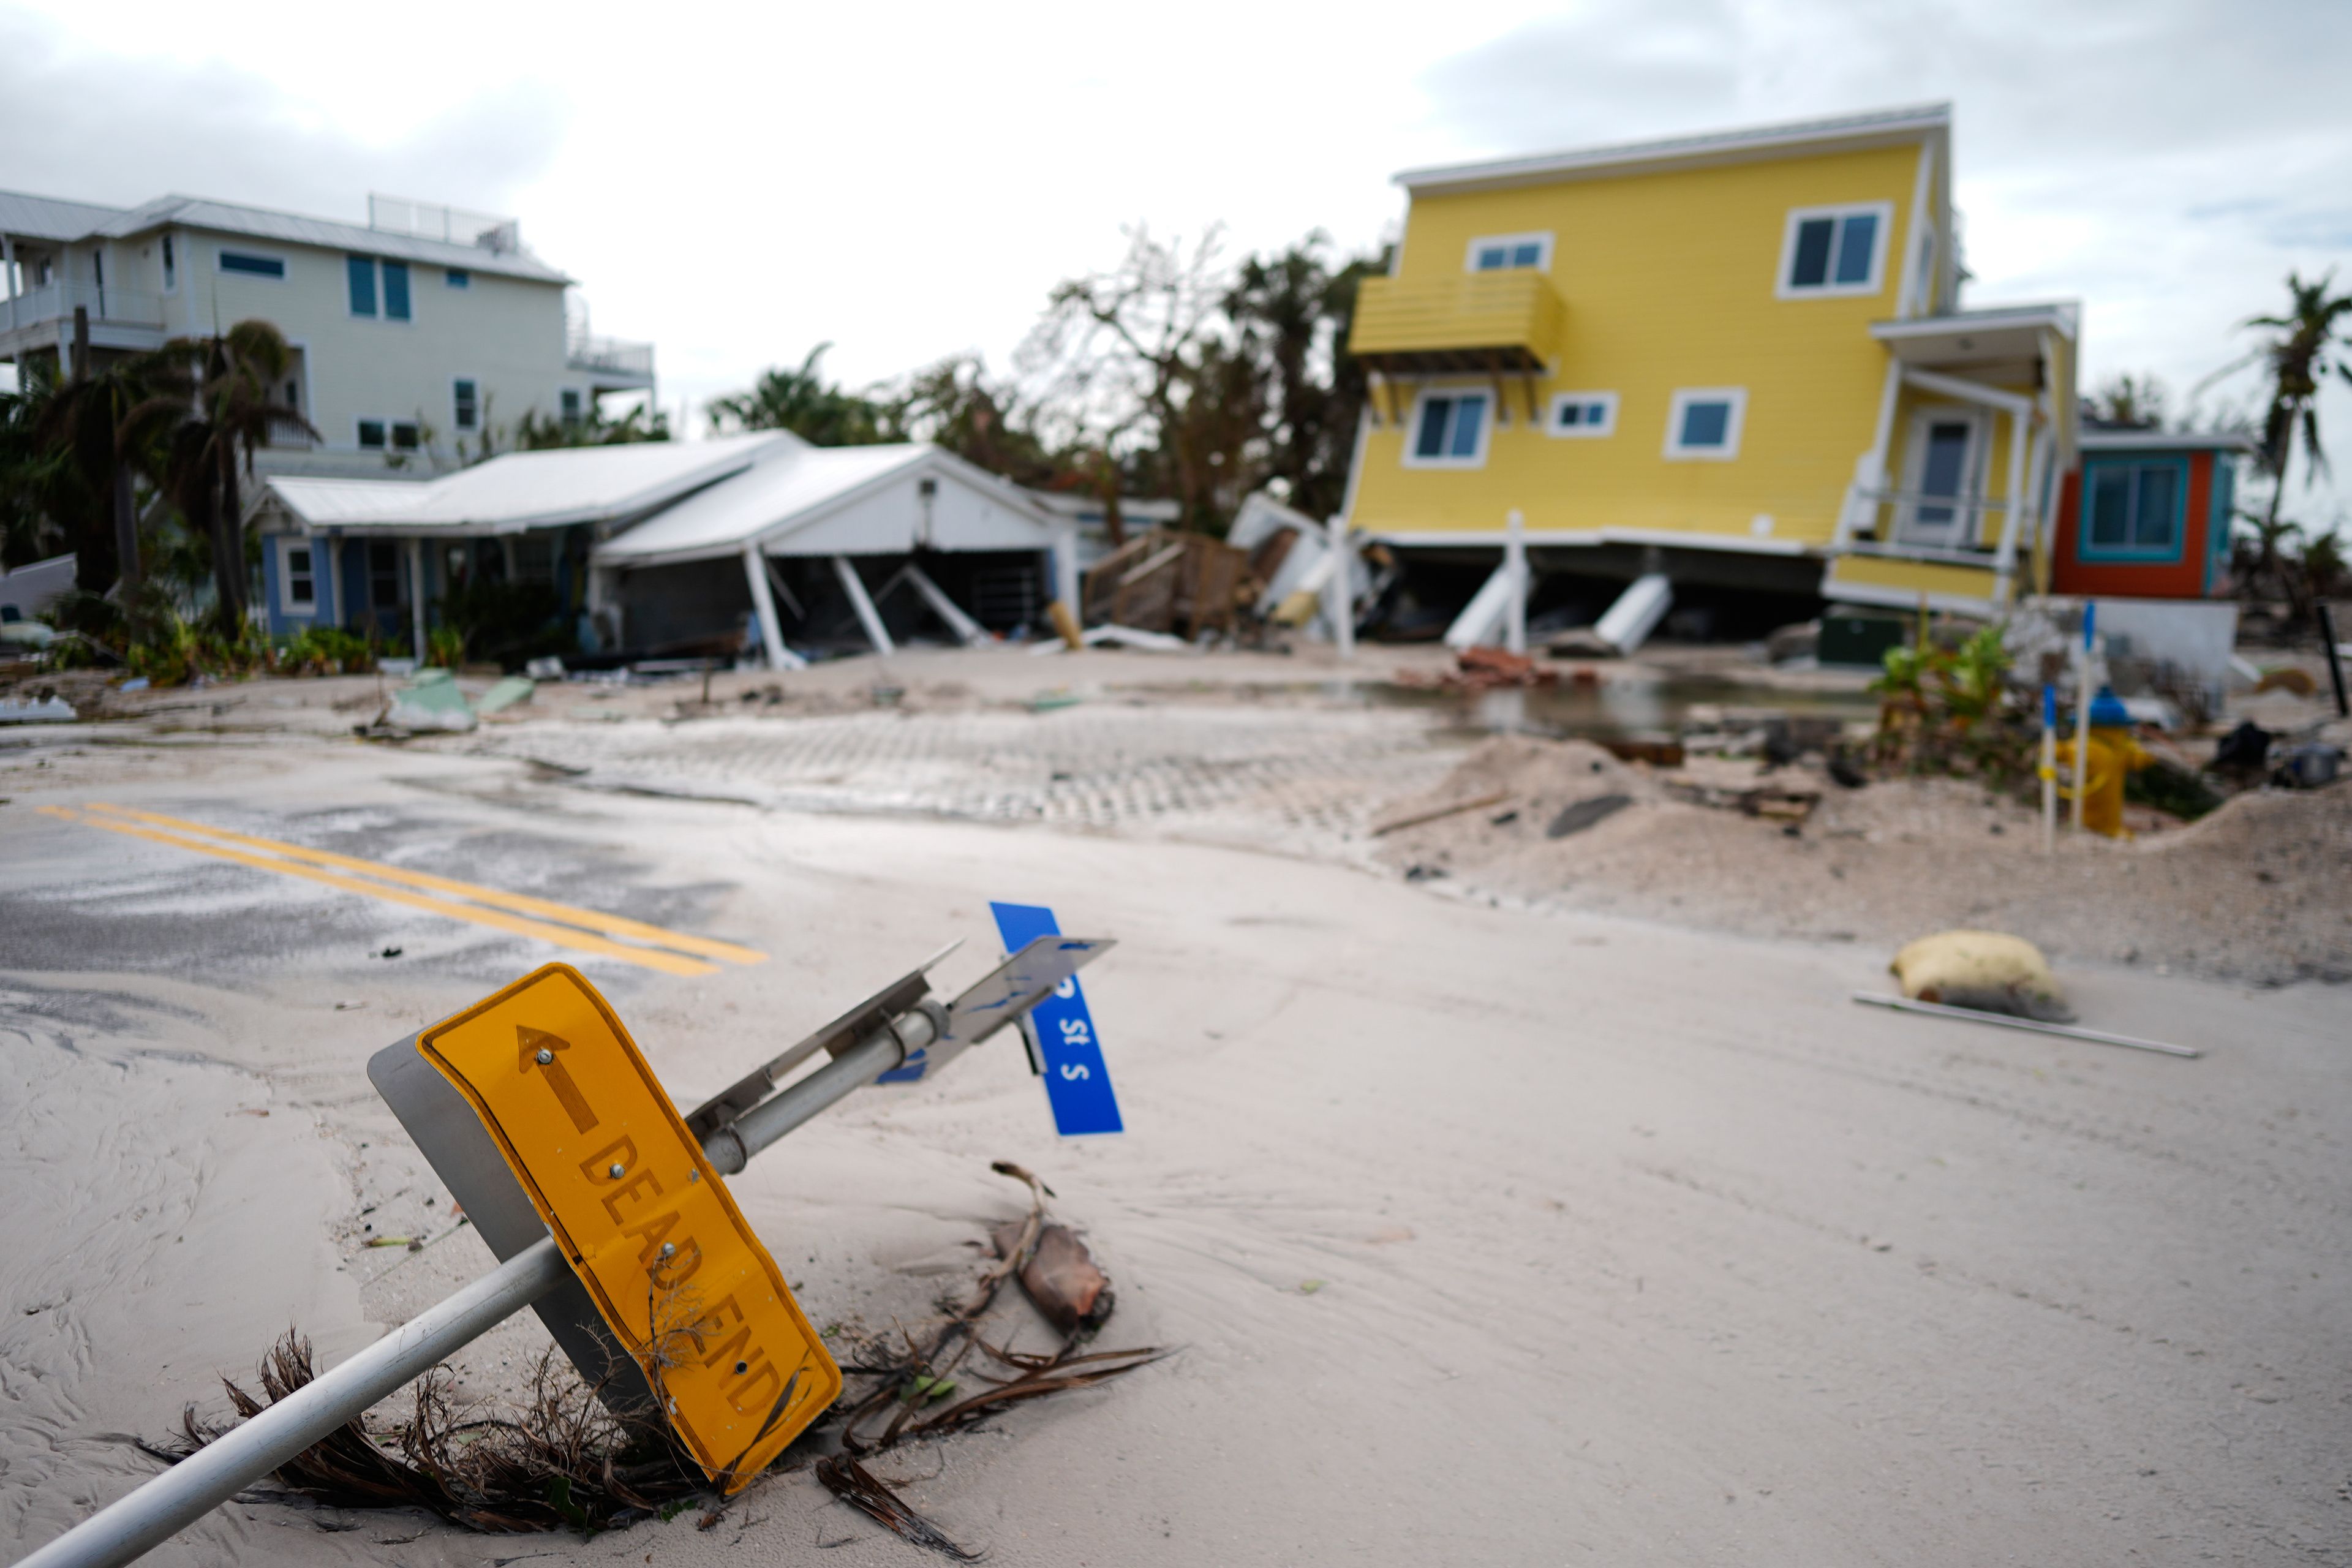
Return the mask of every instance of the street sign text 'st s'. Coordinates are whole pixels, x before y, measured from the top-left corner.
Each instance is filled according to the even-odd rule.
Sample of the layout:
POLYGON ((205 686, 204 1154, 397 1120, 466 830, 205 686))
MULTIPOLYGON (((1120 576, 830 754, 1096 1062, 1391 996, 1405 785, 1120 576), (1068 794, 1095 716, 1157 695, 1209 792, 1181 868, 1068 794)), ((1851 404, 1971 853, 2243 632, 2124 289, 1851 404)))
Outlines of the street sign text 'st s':
MULTIPOLYGON (((1057 1131, 1063 1136, 1122 1132, 1122 1118, 1080 982, 1073 975, 1034 1008, 1029 1017, 1043 1060, 1045 1083, 1057 1131)), ((992 901, 991 906, 1005 952, 1013 952, 1039 936, 1059 934, 1058 922, 1050 908, 992 901)))

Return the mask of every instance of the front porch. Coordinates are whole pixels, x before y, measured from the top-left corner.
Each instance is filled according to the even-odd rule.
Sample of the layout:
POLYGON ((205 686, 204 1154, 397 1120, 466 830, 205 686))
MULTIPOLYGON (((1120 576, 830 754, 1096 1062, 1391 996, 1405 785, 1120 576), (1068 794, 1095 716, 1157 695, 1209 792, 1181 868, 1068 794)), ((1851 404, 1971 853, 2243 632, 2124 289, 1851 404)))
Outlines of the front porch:
POLYGON ((1870 331, 1889 353, 1874 447, 1858 460, 1821 584, 1824 598, 1853 603, 1934 608, 1978 616, 1997 615, 2024 591, 2047 591, 2053 498, 2057 479, 2074 464, 2075 312, 2070 305, 2043 305, 1875 322, 1870 331))

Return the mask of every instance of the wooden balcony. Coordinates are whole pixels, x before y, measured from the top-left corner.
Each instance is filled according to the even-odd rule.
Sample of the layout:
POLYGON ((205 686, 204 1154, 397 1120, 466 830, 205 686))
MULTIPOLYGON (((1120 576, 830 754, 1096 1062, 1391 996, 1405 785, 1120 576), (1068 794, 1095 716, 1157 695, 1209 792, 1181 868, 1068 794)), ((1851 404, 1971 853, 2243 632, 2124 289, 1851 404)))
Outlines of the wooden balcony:
POLYGON ((1350 351, 1372 371, 1390 377, 1456 374, 1533 375, 1545 374, 1564 336, 1566 308, 1543 273, 1523 270, 1465 276, 1430 282, 1376 276, 1360 285, 1349 342, 1350 351))

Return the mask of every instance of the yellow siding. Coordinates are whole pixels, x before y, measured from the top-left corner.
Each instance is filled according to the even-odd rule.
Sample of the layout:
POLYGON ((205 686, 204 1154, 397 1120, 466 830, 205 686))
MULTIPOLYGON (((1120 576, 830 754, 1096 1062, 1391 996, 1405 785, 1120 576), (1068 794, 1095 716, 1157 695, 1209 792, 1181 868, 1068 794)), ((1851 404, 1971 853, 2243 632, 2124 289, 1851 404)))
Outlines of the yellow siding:
POLYGON ((1835 587, 1844 585, 1894 589, 1911 594, 1925 593, 1939 596, 1991 600, 1995 587, 1995 576, 1991 569, 1875 556, 1842 555, 1832 563, 1826 590, 1835 598, 1835 587))
POLYGON ((1910 146, 1418 198, 1410 212, 1398 279, 1406 287, 1463 277, 1468 242, 1480 236, 1549 231, 1556 237, 1549 279, 1566 309, 1557 372, 1536 385, 1539 411, 1554 391, 1615 391, 1620 400, 1615 435, 1599 439, 1557 439, 1528 421, 1520 387, 1506 387, 1512 422, 1493 431, 1486 464, 1474 470, 1404 468, 1402 430, 1393 423, 1370 432, 1353 517, 1360 527, 1388 531, 1497 531, 1516 507, 1534 531, 1638 528, 1749 536, 1757 514, 1770 514, 1779 540, 1829 541, 1857 458, 1873 442, 1886 358, 1866 324, 1895 314, 1920 149, 1910 146), (1788 212, 1795 207, 1879 201, 1894 206, 1881 291, 1874 296, 1780 300, 1775 294, 1788 212), (1663 457, 1671 394, 1679 387, 1745 386, 1748 397, 1738 457, 1729 461, 1671 461, 1663 457))

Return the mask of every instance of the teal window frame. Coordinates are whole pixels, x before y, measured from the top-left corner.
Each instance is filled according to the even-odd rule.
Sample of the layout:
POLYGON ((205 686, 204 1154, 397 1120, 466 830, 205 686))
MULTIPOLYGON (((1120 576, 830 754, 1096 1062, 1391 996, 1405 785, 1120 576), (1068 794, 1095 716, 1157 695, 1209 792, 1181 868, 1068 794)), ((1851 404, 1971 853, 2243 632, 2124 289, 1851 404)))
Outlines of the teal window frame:
POLYGON ((2191 462, 2186 455, 2119 454, 2085 458, 2077 507, 2075 553, 2080 563, 2157 565, 2177 563, 2184 559, 2191 462), (2166 469, 2175 476, 2170 542, 2160 547, 2137 544, 2100 545, 2093 542, 2094 511, 2098 477, 2105 472, 2126 471, 2133 475, 2127 493, 2127 519, 2137 513, 2138 471, 2166 469))
POLYGON ((405 262, 384 260, 378 264, 381 276, 383 315, 385 320, 404 321, 412 319, 410 269, 405 262))
POLYGON ((217 253, 217 268, 223 272, 282 281, 288 277, 287 263, 283 258, 250 252, 236 251, 224 248, 217 253))
POLYGON ((379 313, 375 259, 360 256, 347 256, 347 279, 349 313, 354 317, 375 318, 379 313))
POLYGON ((2231 544, 2234 521, 2237 467, 2233 454, 2218 450, 2212 455, 2210 481, 2211 494, 2209 522, 2208 558, 2205 585, 2209 592, 2227 574, 2231 564, 2231 544))

